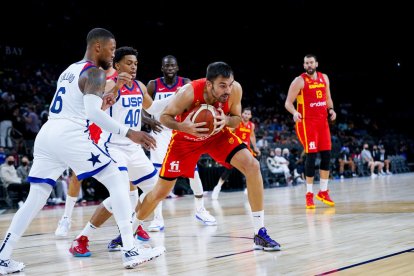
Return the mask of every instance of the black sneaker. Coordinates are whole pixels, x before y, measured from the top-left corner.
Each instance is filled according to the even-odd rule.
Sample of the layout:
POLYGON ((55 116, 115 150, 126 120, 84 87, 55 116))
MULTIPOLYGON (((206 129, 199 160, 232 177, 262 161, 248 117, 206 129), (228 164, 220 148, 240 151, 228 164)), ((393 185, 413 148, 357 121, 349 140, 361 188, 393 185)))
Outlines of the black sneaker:
POLYGON ((259 231, 254 237, 254 248, 255 250, 274 251, 280 251, 281 247, 279 243, 278 243, 272 239, 267 235, 267 231, 265 227, 262 227, 259 231))

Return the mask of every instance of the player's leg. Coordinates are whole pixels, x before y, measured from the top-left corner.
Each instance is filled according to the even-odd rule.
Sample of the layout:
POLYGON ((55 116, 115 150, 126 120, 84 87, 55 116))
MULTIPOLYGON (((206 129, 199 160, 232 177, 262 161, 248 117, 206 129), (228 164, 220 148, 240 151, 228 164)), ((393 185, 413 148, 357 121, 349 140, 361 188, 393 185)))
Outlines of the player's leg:
POLYGON ((55 231, 55 235, 59 237, 66 237, 71 226, 71 223, 72 213, 77 201, 78 196, 81 188, 81 181, 79 181, 75 173, 73 171, 70 177, 70 180, 68 190, 65 203, 65 209, 63 214, 58 224, 58 226, 56 230, 55 231))
POLYGON ((254 249, 260 249, 268 251, 280 250, 280 244, 270 238, 264 225, 264 221, 263 180, 260 169, 260 165, 257 159, 254 158, 248 150, 245 148, 238 151, 231 159, 231 165, 232 165, 245 175, 248 192, 248 199, 251 207, 254 230, 254 249))
POLYGON ((225 168, 225 169, 220 177, 218 182, 214 188, 211 196, 213 200, 214 200, 218 199, 219 194, 221 190, 222 186, 228 179, 231 173, 231 169, 229 169, 225 168))
POLYGON ((30 171, 28 179, 30 183, 30 190, 26 200, 16 213, 13 218, 9 227, 5 234, 5 237, 0 246, 0 274, 4 274, 22 271, 25 266, 24 264, 10 259, 13 249, 32 221, 46 203, 57 180, 67 166, 64 163, 57 160, 56 156, 52 150, 49 151, 48 146, 55 145, 48 140, 49 135, 43 135, 54 129, 47 128, 52 124, 48 123, 37 135, 34 151, 34 157, 33 164, 30 171))
POLYGON ((217 225, 217 221, 216 220, 206 209, 204 205, 204 203, 203 192, 204 192, 202 184, 201 179, 198 172, 198 168, 196 166, 194 174, 194 178, 189 178, 190 186, 193 191, 195 199, 195 208, 196 206, 195 215, 196 219, 206 225, 217 225))

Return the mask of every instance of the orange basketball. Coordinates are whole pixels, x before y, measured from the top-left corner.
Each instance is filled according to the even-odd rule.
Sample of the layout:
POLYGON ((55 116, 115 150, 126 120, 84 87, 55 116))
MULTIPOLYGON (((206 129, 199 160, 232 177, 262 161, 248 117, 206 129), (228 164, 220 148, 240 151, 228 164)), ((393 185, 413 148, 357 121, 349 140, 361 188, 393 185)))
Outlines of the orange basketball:
POLYGON ((191 118, 193 123, 195 123, 206 122, 207 124, 203 126, 200 127, 203 128, 209 128, 208 136, 214 133, 216 129, 214 124, 216 120, 214 116, 220 115, 220 113, 214 106, 206 104, 201 104, 201 105, 195 108, 194 110, 195 112, 191 118))

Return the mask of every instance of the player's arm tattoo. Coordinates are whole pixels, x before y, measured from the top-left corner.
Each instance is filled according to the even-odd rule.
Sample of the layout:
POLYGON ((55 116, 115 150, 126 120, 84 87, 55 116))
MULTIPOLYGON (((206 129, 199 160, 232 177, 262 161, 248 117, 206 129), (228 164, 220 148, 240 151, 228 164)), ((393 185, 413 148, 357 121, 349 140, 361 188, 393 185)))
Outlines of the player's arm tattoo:
POLYGON ((92 68, 85 72, 86 74, 86 78, 84 88, 83 90, 84 94, 93 94, 102 97, 105 89, 106 81, 106 75, 104 71, 97 68, 92 68))

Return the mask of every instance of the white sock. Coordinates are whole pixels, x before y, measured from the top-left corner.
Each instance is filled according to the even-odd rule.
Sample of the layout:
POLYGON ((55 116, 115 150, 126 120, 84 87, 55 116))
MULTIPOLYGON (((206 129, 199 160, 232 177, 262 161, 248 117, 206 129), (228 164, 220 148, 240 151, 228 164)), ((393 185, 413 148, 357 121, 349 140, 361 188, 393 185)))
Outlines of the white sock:
POLYGON ((69 220, 72 216, 72 213, 77 201, 77 197, 73 197, 68 195, 67 194, 65 204, 65 208, 64 212, 63 217, 69 218, 69 220))
POLYGON ((154 220, 155 218, 162 219, 163 219, 162 211, 162 207, 163 201, 160 201, 154 211, 154 220))
POLYGON ((195 201, 196 211, 198 211, 202 209, 204 209, 204 199, 202 196, 201 198, 195 197, 195 201))
POLYGON ((328 187, 328 179, 320 179, 320 190, 323 191, 327 191, 328 187))
POLYGON ((223 186, 224 180, 221 178, 220 178, 216 186, 220 187, 221 188, 222 184, 223 186))
POLYGON ((98 228, 92 224, 89 221, 82 231, 76 238, 77 239, 81 236, 86 236, 90 241, 90 235, 91 237, 92 233, 98 228))
POLYGON ((195 196, 196 195, 203 195, 203 191, 204 192, 202 184, 198 171, 195 171, 194 174, 194 178, 190 178, 189 180, 190 186, 195 196))
POLYGON ((130 199, 132 210, 134 211, 136 206, 137 206, 138 201, 139 197, 138 190, 136 189, 132 191, 130 191, 129 196, 130 194, 130 199))
POLYGON ((264 210, 261 210, 263 211, 252 212, 253 223, 255 234, 257 234, 259 230, 263 227, 264 227, 264 210))
POLYGON ((308 184, 306 184, 307 192, 308 194, 308 192, 313 193, 313 184, 306 183, 308 184))

